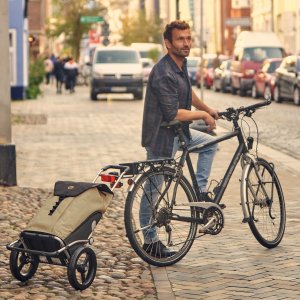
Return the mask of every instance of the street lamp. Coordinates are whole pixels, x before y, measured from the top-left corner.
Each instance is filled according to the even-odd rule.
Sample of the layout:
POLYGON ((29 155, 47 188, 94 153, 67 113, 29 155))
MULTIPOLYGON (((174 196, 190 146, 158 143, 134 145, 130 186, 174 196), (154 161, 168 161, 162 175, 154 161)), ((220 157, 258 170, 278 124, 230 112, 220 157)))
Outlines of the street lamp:
POLYGON ((180 19, 179 4, 179 0, 176 0, 176 19, 179 20, 180 19))

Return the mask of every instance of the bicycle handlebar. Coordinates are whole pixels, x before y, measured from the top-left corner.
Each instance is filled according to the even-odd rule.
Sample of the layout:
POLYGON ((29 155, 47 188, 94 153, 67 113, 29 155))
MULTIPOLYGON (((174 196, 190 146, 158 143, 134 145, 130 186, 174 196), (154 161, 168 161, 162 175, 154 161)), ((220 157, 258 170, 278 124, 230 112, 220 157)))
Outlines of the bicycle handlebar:
POLYGON ((272 104, 271 103, 270 99, 266 101, 262 102, 244 107, 241 107, 236 109, 231 107, 226 109, 226 111, 220 112, 218 113, 219 117, 223 117, 223 115, 226 119, 231 120, 237 117, 240 113, 244 112, 247 114, 255 112, 258 108, 272 104))

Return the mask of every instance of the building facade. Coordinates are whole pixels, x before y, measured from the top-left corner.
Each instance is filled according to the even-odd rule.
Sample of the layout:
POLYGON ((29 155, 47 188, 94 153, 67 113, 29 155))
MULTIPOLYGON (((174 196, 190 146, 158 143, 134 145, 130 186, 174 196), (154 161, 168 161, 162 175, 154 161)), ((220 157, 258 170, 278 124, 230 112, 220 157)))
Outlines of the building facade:
POLYGON ((23 0, 9 0, 8 4, 9 22, 9 55, 10 73, 11 95, 11 99, 26 99, 26 91, 28 84, 28 25, 27 14, 28 10, 27 1, 23 0))

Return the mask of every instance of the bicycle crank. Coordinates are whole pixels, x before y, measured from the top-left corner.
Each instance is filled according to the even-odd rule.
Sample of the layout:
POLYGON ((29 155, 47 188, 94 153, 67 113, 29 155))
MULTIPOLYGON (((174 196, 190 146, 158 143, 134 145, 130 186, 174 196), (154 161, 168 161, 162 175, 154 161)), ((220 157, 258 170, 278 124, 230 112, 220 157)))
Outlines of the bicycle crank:
POLYGON ((205 210, 203 214, 204 225, 199 229, 199 233, 202 233, 214 235, 219 234, 224 226, 224 216, 222 210, 215 206, 211 206, 205 210))

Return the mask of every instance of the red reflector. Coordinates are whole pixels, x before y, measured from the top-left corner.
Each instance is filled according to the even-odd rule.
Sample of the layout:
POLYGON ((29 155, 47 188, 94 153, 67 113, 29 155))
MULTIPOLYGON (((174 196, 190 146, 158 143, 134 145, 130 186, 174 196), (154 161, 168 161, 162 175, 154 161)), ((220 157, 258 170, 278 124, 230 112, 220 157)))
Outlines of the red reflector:
POLYGON ((131 186, 134 182, 132 179, 128 179, 128 185, 131 186))
POLYGON ((102 175, 101 176, 101 180, 105 182, 109 182, 114 183, 116 181, 116 177, 112 175, 104 174, 102 175))

